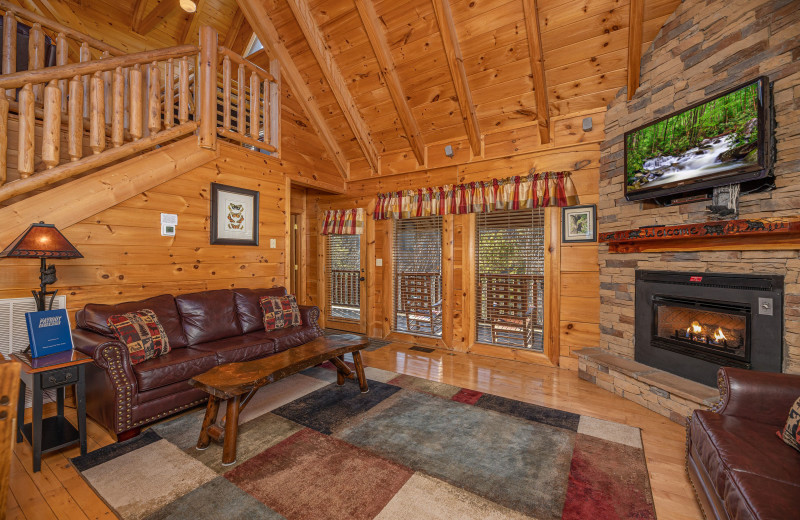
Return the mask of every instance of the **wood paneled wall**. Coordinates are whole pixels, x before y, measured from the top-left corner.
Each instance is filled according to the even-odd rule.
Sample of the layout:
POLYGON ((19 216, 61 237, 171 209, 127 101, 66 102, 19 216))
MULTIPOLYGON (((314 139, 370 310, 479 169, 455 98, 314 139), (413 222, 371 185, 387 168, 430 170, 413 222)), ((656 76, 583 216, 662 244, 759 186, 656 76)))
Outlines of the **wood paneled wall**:
MULTIPOLYGON (((362 207, 368 210, 366 233, 367 253, 367 333, 373 337, 399 336, 391 333, 391 221, 373 221, 371 215, 377 193, 389 191, 459 183, 525 174, 533 167, 538 171, 571 170, 582 204, 596 204, 598 199, 600 143, 604 136, 603 127, 604 111, 586 115, 594 118, 594 129, 586 134, 580 130, 580 118, 562 121, 554 143, 548 146, 526 146, 511 142, 497 149, 496 155, 482 158, 470 157, 446 166, 424 170, 404 171, 393 174, 355 180, 347 183, 347 192, 343 195, 307 194, 307 256, 306 301, 321 304, 324 300, 322 280, 323 258, 318 249, 325 243, 318 235, 323 210, 362 207), (383 266, 375 266, 375 258, 382 259, 383 266)), ((597 244, 561 245, 559 236, 560 210, 551 208, 549 218, 557 220, 548 228, 547 241, 553 261, 556 313, 549 312, 554 344, 559 345, 554 358, 561 366, 576 368, 577 364, 571 352, 580 348, 597 345, 599 336, 599 293, 597 244)), ((452 349, 534 362, 548 362, 541 357, 521 350, 475 345, 471 335, 472 326, 471 307, 473 286, 471 282, 473 226, 470 215, 453 215, 444 218, 445 241, 443 270, 452 272, 451 288, 443 295, 453 312, 441 342, 402 334, 401 339, 452 349), (452 239, 452 254, 448 243, 452 239)))

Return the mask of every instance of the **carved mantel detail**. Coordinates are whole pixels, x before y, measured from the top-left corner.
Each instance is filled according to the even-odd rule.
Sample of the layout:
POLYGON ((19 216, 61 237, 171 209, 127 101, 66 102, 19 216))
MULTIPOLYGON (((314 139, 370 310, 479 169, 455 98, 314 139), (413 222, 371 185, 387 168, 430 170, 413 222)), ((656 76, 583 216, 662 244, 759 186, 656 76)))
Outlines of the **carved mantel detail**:
POLYGON ((672 226, 652 226, 620 231, 601 233, 598 241, 608 244, 610 253, 626 253, 668 251, 731 250, 783 250, 800 249, 800 217, 784 218, 745 219, 672 226))

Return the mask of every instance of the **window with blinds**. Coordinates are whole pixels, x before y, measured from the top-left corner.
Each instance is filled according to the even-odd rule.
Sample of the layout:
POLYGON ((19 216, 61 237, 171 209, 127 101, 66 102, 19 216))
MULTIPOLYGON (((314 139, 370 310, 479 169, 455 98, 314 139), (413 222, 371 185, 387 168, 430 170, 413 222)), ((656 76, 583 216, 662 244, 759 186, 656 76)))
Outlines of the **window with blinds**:
POLYGON ((393 298, 394 310, 393 331, 438 337, 442 336, 442 216, 431 216, 398 220, 394 220, 393 266, 393 298))
POLYGON ((476 214, 475 259, 476 304, 476 338, 477 342, 538 351, 543 351, 542 333, 543 327, 544 277, 544 211, 540 209, 484 213, 476 214))
POLYGON ((361 241, 359 235, 327 235, 326 253, 327 313, 328 319, 357 322, 360 320, 360 277, 361 241))

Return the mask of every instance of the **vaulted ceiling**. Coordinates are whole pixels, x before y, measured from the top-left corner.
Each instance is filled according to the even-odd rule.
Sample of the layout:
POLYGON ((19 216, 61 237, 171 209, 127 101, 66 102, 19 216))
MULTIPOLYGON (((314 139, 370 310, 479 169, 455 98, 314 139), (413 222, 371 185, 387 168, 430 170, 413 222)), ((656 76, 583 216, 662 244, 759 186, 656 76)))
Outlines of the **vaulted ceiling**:
POLYGON ((407 152, 423 163, 425 146, 463 140, 479 156, 481 136, 515 128, 534 128, 547 143, 551 119, 602 109, 628 81, 629 62, 633 64, 632 84, 638 81, 638 59, 681 0, 199 0, 197 14, 189 15, 177 7, 178 0, 68 0, 19 0, 24 7, 42 12, 49 9, 69 24, 67 16, 90 9, 91 17, 78 16, 81 30, 107 38, 112 45, 131 50, 196 41, 196 27, 211 24, 220 33, 220 41, 242 53, 254 29, 267 48, 259 53, 283 53, 284 68, 296 69, 295 81, 304 83, 297 95, 316 116, 308 114, 340 168, 348 163, 377 170, 381 154, 407 152))

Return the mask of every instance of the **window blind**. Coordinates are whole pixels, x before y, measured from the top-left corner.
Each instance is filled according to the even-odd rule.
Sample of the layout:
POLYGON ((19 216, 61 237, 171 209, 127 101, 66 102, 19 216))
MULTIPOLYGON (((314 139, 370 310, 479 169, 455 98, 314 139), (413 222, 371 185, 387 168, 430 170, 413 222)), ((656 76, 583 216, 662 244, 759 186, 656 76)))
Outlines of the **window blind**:
POLYGON ((360 235, 328 235, 326 242, 326 272, 327 294, 326 311, 329 319, 358 322, 360 318, 360 261, 361 257, 360 250, 361 242, 360 235))
POLYGON ((441 315, 442 303, 442 216, 437 216, 394 220, 393 261, 393 300, 394 310, 393 331, 438 337, 442 335, 441 315))
POLYGON ((476 215, 475 258, 476 306, 476 338, 478 342, 511 347, 542 351, 543 306, 544 298, 544 211, 540 208, 529 210, 491 212, 476 215))

